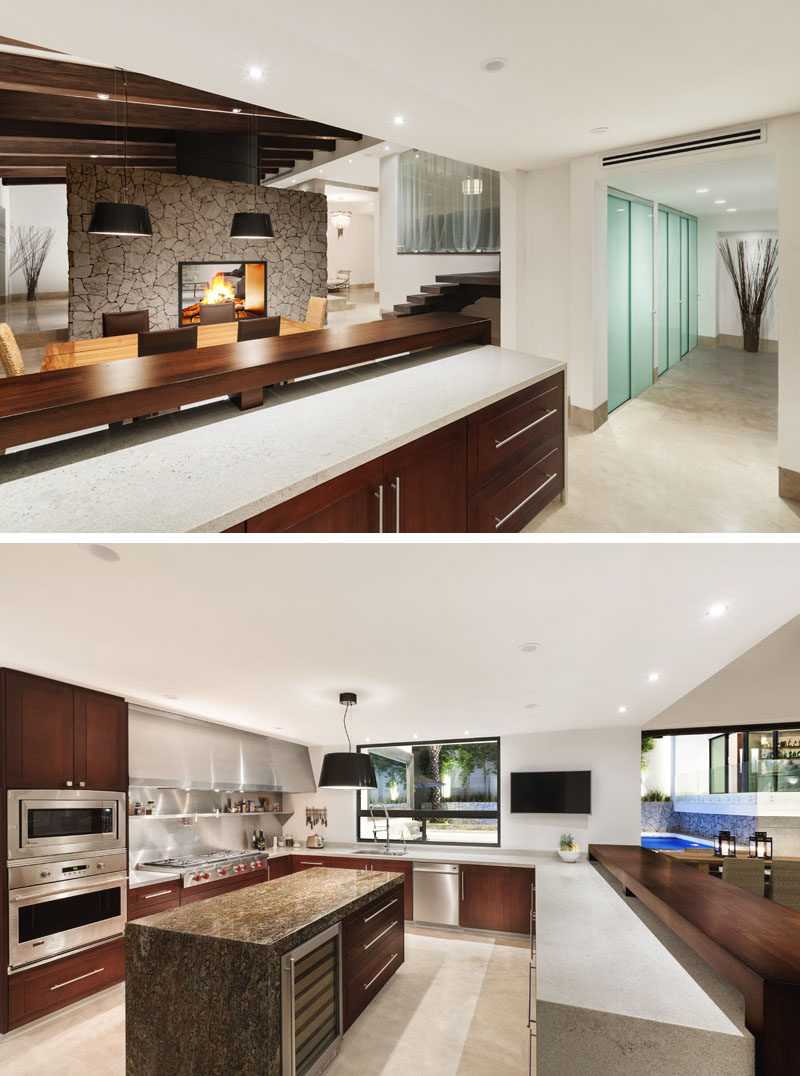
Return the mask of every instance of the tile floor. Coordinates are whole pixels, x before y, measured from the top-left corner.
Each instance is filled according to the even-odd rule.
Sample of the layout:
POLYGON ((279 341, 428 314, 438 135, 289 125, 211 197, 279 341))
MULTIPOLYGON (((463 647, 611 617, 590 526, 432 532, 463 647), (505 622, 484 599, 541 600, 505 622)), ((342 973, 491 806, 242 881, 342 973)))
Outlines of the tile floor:
MULTIPOLYGON (((516 939, 409 928, 406 935, 406 962, 345 1036, 341 1052, 326 1071, 332 1076, 380 1076, 401 1072, 422 1076, 524 1076, 528 1069, 526 1016, 528 961, 527 942, 516 939)), ((35 1025, 11 1033, 0 1042, 0 1070, 4 1076, 124 1076, 124 989, 122 984, 35 1025)))
POLYGON ((570 429, 568 452, 568 503, 552 502, 523 532, 800 532, 800 504, 777 497, 777 355, 762 353, 753 356, 734 349, 695 349, 651 388, 613 412, 607 423, 594 433, 570 429))

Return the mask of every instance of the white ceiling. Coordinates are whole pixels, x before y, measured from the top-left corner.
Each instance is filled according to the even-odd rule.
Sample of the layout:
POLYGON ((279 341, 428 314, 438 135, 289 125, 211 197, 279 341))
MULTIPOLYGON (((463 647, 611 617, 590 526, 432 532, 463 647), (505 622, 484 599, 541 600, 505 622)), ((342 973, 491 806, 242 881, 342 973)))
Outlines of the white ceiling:
POLYGON ((484 0, 407 0, 393 5, 353 0, 332 19, 328 0, 305 0, 301 8, 291 4, 248 5, 246 19, 225 17, 216 0, 197 0, 190 8, 157 0, 110 4, 105 0, 81 0, 79 19, 73 6, 50 0, 4 6, 2 34, 235 97, 384 138, 401 137, 406 144, 500 169, 536 167, 579 155, 800 110, 800 81, 797 77, 797 43, 800 38, 800 7, 795 0, 711 0, 650 0, 572 0, 568 3, 508 0, 488 8, 484 0), (480 63, 497 55, 509 60, 505 70, 487 75, 480 63), (247 68, 256 63, 267 73, 260 83, 248 78, 247 68), (604 136, 587 133, 600 126, 610 128, 604 136), (403 127, 393 126, 398 114, 406 118, 403 127))
POLYGON ((722 216, 730 221, 730 227, 735 229, 737 214, 726 214, 729 207, 736 208, 738 213, 767 211, 778 214, 777 161, 772 154, 716 162, 696 163, 683 167, 670 167, 658 171, 627 175, 615 174, 609 181, 612 185, 629 193, 656 200, 696 216, 722 216), (715 199, 725 199, 725 206, 714 205, 715 199), (698 193, 698 188, 708 188, 706 193, 698 193))
POLYGON ((318 744, 341 741, 339 690, 358 691, 353 727, 358 740, 444 737, 630 725, 640 727, 800 612, 800 544, 496 542, 489 543, 114 543, 120 562, 99 561, 80 544, 14 543, 0 547, 3 569, 0 663, 118 693, 141 702, 318 744), (712 620, 704 611, 716 601, 729 604, 728 615, 712 620), (518 646, 538 642, 542 650, 526 655, 518 646), (646 680, 651 670, 663 674, 655 685, 646 680))
POLYGON ((355 190, 334 185, 326 184, 325 191, 328 203, 328 210, 329 214, 340 208, 356 213, 370 214, 375 212, 375 196, 373 192, 360 190, 355 190))

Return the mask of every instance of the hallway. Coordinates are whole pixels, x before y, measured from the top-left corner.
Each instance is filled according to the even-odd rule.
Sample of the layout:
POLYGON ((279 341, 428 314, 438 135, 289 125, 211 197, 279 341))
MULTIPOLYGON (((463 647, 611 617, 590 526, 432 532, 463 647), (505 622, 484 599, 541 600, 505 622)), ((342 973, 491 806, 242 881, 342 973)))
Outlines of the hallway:
POLYGON ((569 504, 553 501, 522 533, 619 532, 800 532, 800 502, 779 499, 777 492, 777 354, 750 355, 736 349, 696 349, 650 388, 612 413, 608 422, 594 433, 570 429, 568 456, 569 504))

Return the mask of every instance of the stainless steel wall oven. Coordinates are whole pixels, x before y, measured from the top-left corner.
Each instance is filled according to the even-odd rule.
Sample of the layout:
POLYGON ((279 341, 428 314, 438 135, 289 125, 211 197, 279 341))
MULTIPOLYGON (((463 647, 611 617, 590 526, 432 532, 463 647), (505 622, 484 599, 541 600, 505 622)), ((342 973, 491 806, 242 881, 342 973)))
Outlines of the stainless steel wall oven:
POLYGON ((125 848, 126 797, 124 793, 74 790, 9 790, 8 795, 8 860, 10 864, 31 859, 101 851, 106 853, 125 848))

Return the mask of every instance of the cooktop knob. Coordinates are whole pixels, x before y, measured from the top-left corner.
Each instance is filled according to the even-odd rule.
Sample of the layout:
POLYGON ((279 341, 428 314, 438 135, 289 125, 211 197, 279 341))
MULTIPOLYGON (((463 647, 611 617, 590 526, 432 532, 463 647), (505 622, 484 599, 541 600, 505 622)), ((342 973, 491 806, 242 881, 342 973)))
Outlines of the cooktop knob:
POLYGON ((200 875, 196 875, 193 877, 193 881, 198 882, 202 881, 202 876, 200 875))
POLYGON ((222 876, 226 876, 228 872, 225 869, 221 869, 218 873, 222 876))
POLYGON ((204 873, 203 878, 206 880, 208 880, 210 876, 208 873, 204 873))

